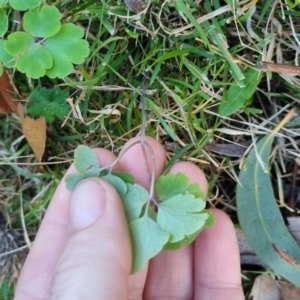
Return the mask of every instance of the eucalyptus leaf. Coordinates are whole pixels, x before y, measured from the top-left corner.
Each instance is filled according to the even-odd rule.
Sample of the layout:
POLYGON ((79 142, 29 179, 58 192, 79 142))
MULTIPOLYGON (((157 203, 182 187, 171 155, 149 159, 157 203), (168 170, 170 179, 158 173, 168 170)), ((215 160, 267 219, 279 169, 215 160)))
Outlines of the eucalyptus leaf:
POLYGON ((239 180, 241 184, 237 186, 237 210, 240 225, 249 243, 262 262, 295 285, 300 286, 300 252, 297 244, 290 234, 285 225, 280 211, 274 197, 270 176, 268 160, 270 153, 270 149, 274 138, 274 134, 269 134, 259 141, 256 146, 257 150, 257 156, 255 149, 251 150, 239 175, 239 180), (256 158, 259 154, 260 159, 256 158), (265 165, 262 166, 262 161, 265 165))

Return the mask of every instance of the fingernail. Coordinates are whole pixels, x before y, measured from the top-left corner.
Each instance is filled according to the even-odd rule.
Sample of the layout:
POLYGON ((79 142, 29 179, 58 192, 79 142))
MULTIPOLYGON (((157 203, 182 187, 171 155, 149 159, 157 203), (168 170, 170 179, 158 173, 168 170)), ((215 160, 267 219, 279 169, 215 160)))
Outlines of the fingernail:
POLYGON ((70 227, 69 229, 70 233, 86 228, 92 224, 100 217, 104 214, 106 198, 106 191, 97 180, 88 179, 79 183, 76 187, 71 197, 70 210, 70 227))

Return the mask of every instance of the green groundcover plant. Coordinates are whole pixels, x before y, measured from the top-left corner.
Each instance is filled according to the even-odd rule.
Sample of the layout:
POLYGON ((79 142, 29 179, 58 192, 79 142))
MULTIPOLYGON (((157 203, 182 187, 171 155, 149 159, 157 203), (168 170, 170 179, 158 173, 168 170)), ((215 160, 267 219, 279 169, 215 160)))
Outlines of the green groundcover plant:
POLYGON ((81 28, 71 23, 61 23, 61 19, 62 15, 56 7, 47 5, 40 6, 42 0, 21 1, 15 0, 11 0, 6 3, 4 0, 0 0, 0 38, 0 75, 4 66, 10 68, 16 67, 20 72, 25 73, 27 77, 34 78, 39 78, 45 75, 51 78, 62 78, 70 74, 74 68, 73 64, 82 64, 89 53, 89 46, 87 41, 83 39, 84 33, 81 28), (24 13, 22 22, 23 26, 23 31, 18 31, 8 34, 6 39, 3 39, 7 32, 8 28, 8 18, 7 11, 12 8, 19 10, 28 10, 24 13))
POLYGON ((66 178, 66 182, 68 190, 73 190, 80 181, 86 178, 95 176, 103 178, 114 186, 123 202, 124 208, 128 223, 132 241, 133 255, 132 274, 142 269, 148 260, 156 255, 162 250, 174 250, 179 248, 183 245, 187 245, 193 242, 201 230, 205 227, 212 226, 214 219, 211 213, 205 209, 204 195, 197 183, 188 184, 188 176, 182 173, 162 175, 158 179, 155 184, 156 195, 148 191, 140 185, 134 182, 134 178, 130 174, 122 172, 112 171, 114 163, 106 167, 101 167, 94 151, 90 148, 81 144, 75 151, 74 160, 74 164, 78 173, 76 174, 69 174, 66 178))
POLYGON ((52 89, 47 89, 43 87, 30 93, 29 102, 27 108, 27 112, 33 117, 44 117, 46 122, 51 123, 57 118, 61 120, 65 118, 68 115, 70 107, 66 100, 69 96, 69 93, 66 91, 62 91, 60 88, 56 87, 52 89))

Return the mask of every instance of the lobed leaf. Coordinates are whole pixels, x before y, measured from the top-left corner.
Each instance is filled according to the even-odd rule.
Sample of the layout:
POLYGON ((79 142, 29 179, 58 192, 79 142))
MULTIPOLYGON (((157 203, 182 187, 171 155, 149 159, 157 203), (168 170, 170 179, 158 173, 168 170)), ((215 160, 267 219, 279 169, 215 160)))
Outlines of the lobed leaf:
POLYGON ((8 28, 8 17, 5 11, 1 9, 0 10, 0 37, 1 37, 7 32, 8 28))
POLYGON ((53 58, 50 52, 43 46, 39 44, 34 44, 32 47, 21 56, 17 59, 16 65, 19 71, 23 73, 26 73, 26 76, 32 78, 38 78, 43 76, 46 74, 46 70, 50 68, 53 64, 53 58))
POLYGON ((159 225, 155 222, 146 214, 143 217, 132 221, 129 226, 132 242, 133 260, 131 273, 134 273, 143 269, 148 259, 152 258, 160 252, 163 248, 169 238, 169 233, 161 229, 159 225))
POLYGON ((30 115, 37 117, 43 116, 48 123, 54 122, 55 117, 62 119, 68 115, 70 108, 69 104, 66 101, 69 95, 68 92, 63 91, 56 87, 53 89, 47 89, 43 87, 40 89, 32 92, 29 97, 30 101, 27 110, 30 115))
POLYGON ((208 214, 204 213, 201 214, 197 213, 204 209, 205 203, 202 199, 196 198, 190 194, 184 195, 177 195, 159 204, 157 216, 157 222, 161 227, 164 230, 170 233, 170 238, 169 242, 173 243, 182 240, 186 235, 190 235, 201 229, 205 224, 206 219, 208 218, 208 214))
POLYGON ((186 193, 188 182, 188 178, 186 174, 178 172, 180 173, 169 173, 165 175, 160 176, 156 182, 155 187, 157 195, 158 196, 160 200, 165 200, 177 195, 180 194, 182 195, 186 193))
POLYGON ((7 52, 11 55, 15 56, 20 54, 24 52, 34 45, 35 42, 33 37, 29 34, 25 32, 22 32, 18 31, 9 35, 7 41, 5 41, 5 48, 7 52))
POLYGON ((60 20, 61 18, 61 14, 57 8, 53 6, 45 5, 40 8, 30 10, 24 14, 23 25, 26 32, 30 33, 33 37, 45 38, 49 37, 57 33, 61 29, 61 24, 60 20))
POLYGON ((99 175, 101 171, 101 169, 96 167, 94 167, 84 173, 76 174, 69 174, 67 175, 65 180, 67 189, 71 191, 73 191, 78 183, 83 180, 90 177, 99 177, 99 175))
POLYGON ((11 6, 13 9, 23 11, 23 10, 32 9, 36 7, 41 4, 42 0, 9 0, 9 2, 11 6))
POLYGON ((95 152, 89 147, 84 145, 80 145, 75 149, 74 156, 74 163, 75 167, 79 173, 83 173, 87 171, 92 167, 99 167, 99 163, 98 158, 95 152))
POLYGON ((290 234, 285 225, 280 211, 274 197, 273 190, 270 178, 268 161, 271 147, 274 137, 273 133, 266 136, 257 143, 256 148, 251 150, 246 160, 245 167, 240 171, 239 178, 240 185, 238 185, 236 194, 237 200, 237 209, 239 222, 246 237, 249 243, 261 261, 280 275, 296 285, 300 287, 300 251, 296 242, 290 234), (261 167, 260 160, 266 165, 261 167), (258 154, 261 159, 257 159, 258 154))
POLYGON ((148 192, 145 188, 140 185, 136 184, 127 184, 127 190, 128 190, 126 194, 122 200, 124 206, 125 212, 128 222, 130 222, 134 220, 139 218, 142 211, 144 205, 146 204, 149 197, 149 193, 148 192))
POLYGON ((47 39, 44 44, 53 56, 54 60, 53 67, 47 71, 47 75, 52 78, 57 77, 62 78, 70 74, 73 69, 73 64, 79 64, 83 63, 85 58, 89 55, 89 46, 87 41, 82 39, 84 34, 83 30, 79 27, 72 24, 68 23, 61 26, 60 30, 53 36, 47 39))
POLYGON ((127 186, 125 182, 117 176, 114 175, 110 173, 110 174, 105 175, 100 177, 102 178, 111 184, 117 191, 121 199, 123 199, 123 198, 127 192, 127 186))
POLYGON ((0 62, 2 62, 4 66, 10 68, 14 67, 16 62, 15 58, 6 51, 5 46, 5 40, 1 40, 0 38, 0 62))
POLYGON ((113 171, 112 174, 119 177, 121 179, 126 183, 129 184, 134 184, 134 177, 130 174, 125 172, 117 171, 113 171))
POLYGON ((7 0, 0 0, 0 6, 2 6, 5 2, 7 0))

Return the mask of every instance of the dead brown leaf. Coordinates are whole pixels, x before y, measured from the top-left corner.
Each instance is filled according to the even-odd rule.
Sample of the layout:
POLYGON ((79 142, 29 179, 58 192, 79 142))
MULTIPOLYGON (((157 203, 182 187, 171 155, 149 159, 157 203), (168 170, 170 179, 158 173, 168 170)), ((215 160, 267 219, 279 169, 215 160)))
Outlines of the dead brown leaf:
POLYGON ((283 300, 281 294, 279 287, 276 282, 272 277, 267 274, 263 274, 257 277, 256 276, 249 298, 249 300, 283 300))
POLYGON ((17 104, 15 100, 14 99, 14 89, 12 84, 8 73, 6 69, 5 70, 4 68, 3 73, 0 77, 0 112, 2 113, 9 114, 17 111, 17 104))
POLYGON ((29 117, 28 116, 24 117, 24 110, 21 104, 18 104, 17 110, 21 121, 23 134, 24 134, 35 155, 39 162, 43 161, 42 160, 42 157, 45 149, 46 135, 46 122, 44 117, 37 119, 36 120, 29 117))
POLYGON ((208 143, 204 148, 209 151, 224 155, 231 157, 242 157, 247 149, 251 143, 251 141, 245 141, 247 142, 235 143, 230 143, 232 144, 226 143, 222 144, 216 143, 208 143))
POLYGON ((300 288, 292 284, 284 282, 281 282, 280 285, 282 296, 284 300, 298 300, 300 297, 299 298, 300 292, 300 288))

